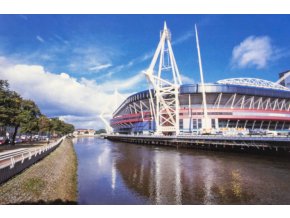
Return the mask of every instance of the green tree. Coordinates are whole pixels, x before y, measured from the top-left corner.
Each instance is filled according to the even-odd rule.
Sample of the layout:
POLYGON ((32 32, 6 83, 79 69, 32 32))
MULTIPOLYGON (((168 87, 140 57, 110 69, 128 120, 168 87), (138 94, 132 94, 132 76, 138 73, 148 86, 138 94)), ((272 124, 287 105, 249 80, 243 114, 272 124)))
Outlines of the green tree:
POLYGON ((21 128, 21 132, 25 133, 29 133, 40 132, 40 133, 47 132, 52 132, 55 134, 62 135, 74 132, 74 126, 63 121, 59 120, 59 118, 52 118, 50 119, 43 115, 42 116, 40 110, 34 101, 22 99, 20 95, 13 91, 9 90, 9 83, 5 80, 0 80, 0 126, 9 126, 14 127, 14 132, 12 136, 12 143, 14 143, 17 132, 20 126, 21 128))
POLYGON ((75 129, 73 125, 71 124, 70 124, 63 122, 62 134, 65 134, 63 135, 67 134, 72 133, 75 129))
POLYGON ((58 118, 52 118, 50 119, 51 121, 53 134, 62 135, 68 134, 73 132, 74 130, 74 126, 71 124, 66 123, 58 118))
POLYGON ((4 126, 10 126, 15 128, 14 133, 12 137, 12 143, 13 145, 16 135, 17 131, 20 125, 19 122, 19 116, 21 111, 21 107, 22 99, 18 93, 9 90, 9 86, 7 82, 8 81, 1 81, 1 85, 2 87, 0 93, 1 91, 1 99, 0 106, 1 116, 0 114, 1 120, 1 125, 4 126))
POLYGON ((0 119, 0 125, 5 126, 14 126, 16 116, 20 113, 20 107, 22 99, 16 92, 12 91, 9 90, 9 85, 7 81, 1 80, 0 81, 0 119))
POLYGON ((53 127, 51 122, 49 121, 51 120, 44 115, 41 115, 38 119, 38 124, 39 132, 42 133, 50 133, 52 131, 52 127, 53 127))
POLYGON ((60 118, 52 118, 50 119, 52 127, 52 131, 54 135, 60 135, 61 133, 62 125, 61 120, 58 119, 60 118))
POLYGON ((39 128, 38 127, 38 119, 41 115, 40 109, 38 107, 33 100, 22 100, 21 106, 21 110, 19 115, 18 116, 20 123, 21 127, 21 131, 27 133, 38 132, 39 128))
POLYGON ((17 132, 19 127, 21 127, 21 132, 24 133, 29 133, 38 132, 39 128, 38 127, 38 119, 41 114, 41 113, 38 107, 33 100, 23 100, 23 98, 20 104, 20 105, 18 114, 14 117, 12 118, 13 122, 12 123, 15 129, 12 138, 12 144, 14 143, 17 132))
POLYGON ((106 133, 106 130, 104 129, 100 129, 96 131, 96 134, 106 133))
POLYGON ((9 123, 8 107, 7 102, 8 95, 9 89, 9 85, 7 81, 5 80, 0 80, 0 126, 4 126, 8 124, 6 123, 9 123))

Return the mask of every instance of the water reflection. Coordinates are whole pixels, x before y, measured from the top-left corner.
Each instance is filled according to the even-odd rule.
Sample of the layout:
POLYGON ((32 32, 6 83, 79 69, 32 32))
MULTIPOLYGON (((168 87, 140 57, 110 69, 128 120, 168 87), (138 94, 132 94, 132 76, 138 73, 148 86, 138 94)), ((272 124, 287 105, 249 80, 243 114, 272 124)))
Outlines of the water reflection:
POLYGON ((142 195, 150 199, 151 204, 209 204, 232 203, 247 203, 245 196, 249 196, 253 199, 256 197, 243 188, 240 172, 234 169, 220 168, 222 163, 216 164, 220 161, 211 160, 201 156, 187 155, 185 151, 179 151, 167 149, 154 149, 146 147, 142 147, 135 145, 138 148, 133 148, 127 144, 122 146, 118 146, 119 152, 124 154, 124 158, 116 160, 116 166, 127 186, 142 195))
POLYGON ((118 154, 114 152, 114 147, 102 139, 94 138, 78 138, 73 140, 78 159, 78 200, 79 204, 143 204, 147 202, 140 198, 132 192, 126 190, 127 189, 119 178, 115 165, 115 161, 118 156, 118 154))
POLYGON ((290 204, 290 162, 284 159, 224 153, 206 152, 191 150, 179 150, 168 148, 118 143, 96 138, 82 138, 74 140, 79 162, 79 203, 84 204, 290 204))

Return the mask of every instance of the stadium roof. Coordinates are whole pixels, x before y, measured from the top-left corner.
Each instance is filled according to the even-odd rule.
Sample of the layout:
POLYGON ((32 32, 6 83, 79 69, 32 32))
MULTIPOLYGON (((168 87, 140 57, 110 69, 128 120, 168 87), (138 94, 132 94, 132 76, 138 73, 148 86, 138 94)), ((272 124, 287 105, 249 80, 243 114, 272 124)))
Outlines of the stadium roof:
POLYGON ((289 91, 289 89, 281 85, 280 84, 265 80, 256 78, 229 78, 231 79, 226 79, 217 81, 218 84, 223 84, 238 85, 245 86, 258 87, 271 89, 280 90, 285 90, 289 91))

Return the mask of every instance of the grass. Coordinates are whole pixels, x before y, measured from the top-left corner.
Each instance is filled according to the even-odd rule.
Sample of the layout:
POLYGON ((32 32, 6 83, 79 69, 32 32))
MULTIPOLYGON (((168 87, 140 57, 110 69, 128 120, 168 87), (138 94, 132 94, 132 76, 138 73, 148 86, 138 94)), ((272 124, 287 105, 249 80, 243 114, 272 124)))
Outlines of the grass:
POLYGON ((28 193, 26 194, 40 196, 41 192, 46 186, 46 184, 44 180, 40 178, 30 178, 22 184, 22 190, 26 192, 28 193))

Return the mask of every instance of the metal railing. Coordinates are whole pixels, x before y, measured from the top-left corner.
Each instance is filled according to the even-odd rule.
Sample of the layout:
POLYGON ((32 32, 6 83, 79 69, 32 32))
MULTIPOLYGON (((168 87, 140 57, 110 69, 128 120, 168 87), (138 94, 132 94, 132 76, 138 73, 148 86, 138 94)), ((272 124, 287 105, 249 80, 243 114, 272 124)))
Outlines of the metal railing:
POLYGON ((45 145, 39 147, 29 148, 23 148, 9 151, 1 152, 0 155, 0 183, 1 183, 7 180, 18 173, 35 163, 46 156, 61 144, 61 142, 65 139, 66 135, 55 142, 45 145))

